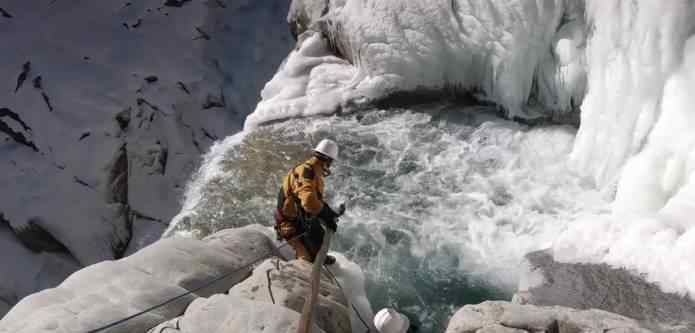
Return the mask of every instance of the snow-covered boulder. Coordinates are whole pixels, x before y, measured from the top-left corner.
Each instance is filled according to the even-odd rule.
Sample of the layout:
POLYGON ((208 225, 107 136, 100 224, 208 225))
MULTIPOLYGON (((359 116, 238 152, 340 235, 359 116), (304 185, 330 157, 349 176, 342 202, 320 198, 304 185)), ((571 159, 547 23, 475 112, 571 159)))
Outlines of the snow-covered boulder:
MULTIPOLYGON (((184 333, 211 332, 296 332, 296 326, 305 301, 310 293, 310 278, 312 265, 302 260, 285 261, 275 258, 266 261, 254 269, 253 275, 230 289, 228 295, 215 295, 207 299, 199 299, 190 305, 183 316, 162 324, 149 332, 155 333, 166 328, 166 332, 180 332, 184 333)), ((320 290, 314 314, 315 332, 351 333, 350 310, 346 296, 333 280, 324 272, 321 276, 320 290)))
MULTIPOLYGON (((202 298, 195 301, 187 308, 185 315, 161 324, 151 329, 147 333, 174 333, 178 332, 185 333, 227 333, 231 332, 260 333, 270 332, 277 333, 296 333, 298 324, 300 320, 300 314, 285 307, 269 303, 254 301, 226 295, 218 294, 206 299, 202 298)), ((311 333, 326 333, 314 323, 311 333)))
MULTIPOLYGON (((268 260, 254 270, 254 274, 248 279, 234 286, 229 292, 231 296, 280 305, 301 313, 305 301, 310 293, 312 264, 302 260, 295 260, 288 262, 277 260, 268 260)), ((321 276, 321 282, 318 300, 314 316, 316 324, 327 332, 343 333, 351 333, 350 312, 348 302, 343 292, 325 272, 321 276)))
POLYGON ((252 269, 249 264, 257 260, 275 255, 277 250, 260 226, 249 226, 242 228, 223 231, 205 240, 181 238, 169 238, 157 242, 129 257, 116 261, 105 261, 85 268, 75 273, 58 286, 26 297, 10 311, 0 322, 0 332, 14 333, 27 332, 84 332, 126 317, 189 291, 230 272, 234 274, 210 286, 114 328, 109 332, 143 332, 182 313, 191 301, 200 296, 205 297, 228 289, 251 274, 252 269))
POLYGON ((0 24, 3 47, 12 52, 4 52, 0 64, 0 176, 0 220, 7 222, 16 239, 0 238, 0 262, 4 263, 0 288, 0 299, 10 303, 42 288, 54 286, 65 277, 64 268, 88 265, 104 260, 117 259, 153 242, 180 208, 180 197, 203 152, 214 142, 240 129, 244 118, 256 105, 259 90, 280 64, 293 42, 285 21, 289 4, 282 1, 176 1, 154 0, 130 1, 45 1, 3 0, 0 24), (50 235, 51 242, 47 248, 36 247, 36 235, 50 235), (31 250, 24 253, 3 250, 19 243, 31 250), (51 263, 43 257, 66 257, 51 263), (53 283, 36 284, 36 277, 53 283), (13 262, 22 262, 24 266, 12 266, 13 262), (43 265, 45 269, 25 269, 43 265))
POLYGON ((616 333, 647 333, 652 332, 642 327, 635 320, 615 314, 599 310, 579 310, 562 307, 541 307, 530 305, 523 305, 500 301, 488 301, 477 305, 467 305, 456 312, 449 322, 446 333, 517 333, 540 332, 577 333, 591 333, 595 332, 616 333))
POLYGON ((525 266, 526 270, 522 277, 518 292, 515 297, 518 302, 544 306, 556 305, 582 309, 598 309, 608 311, 633 318, 656 330, 663 331, 686 332, 695 331, 695 302, 687 296, 663 292, 657 285, 648 282, 638 275, 624 269, 616 269, 604 264, 561 263, 554 260, 551 253, 543 250, 526 255, 525 266))

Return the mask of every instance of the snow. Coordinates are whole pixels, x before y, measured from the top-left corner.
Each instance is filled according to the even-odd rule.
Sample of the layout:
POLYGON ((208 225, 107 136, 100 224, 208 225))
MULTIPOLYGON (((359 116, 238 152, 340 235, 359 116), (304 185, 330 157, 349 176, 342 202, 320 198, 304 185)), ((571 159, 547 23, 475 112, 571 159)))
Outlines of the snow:
MULTIPOLYGON (((183 191, 203 152, 216 141, 240 129, 244 118, 258 102, 258 92, 291 47, 291 36, 284 21, 289 5, 281 2, 237 1, 233 3, 194 1, 186 2, 180 7, 164 6, 162 0, 98 2, 84 0, 43 2, 8 0, 1 5, 13 18, 0 17, 0 34, 5 49, 0 66, 0 108, 7 108, 18 114, 31 130, 24 130, 17 121, 4 116, 0 119, 35 143, 38 153, 0 133, 0 211, 15 229, 21 229, 32 218, 68 249, 69 261, 87 265, 131 253, 155 240, 180 208, 183 191), (15 94, 17 79, 27 61, 31 70, 15 94), (41 76, 41 89, 34 87, 34 80, 41 76), (47 95, 53 109, 49 109, 42 95, 47 95), (210 39, 199 38, 204 32, 210 39)), ((0 291, 9 285, 23 285, 17 289, 19 298, 49 286, 32 284, 33 274, 18 267, 0 281, 0 291)), ((11 257, 10 252, 0 251, 2 263, 25 262, 27 266, 39 266, 43 257, 51 254, 17 252, 18 258, 11 257)), ((16 241, 9 241, 9 234, 0 241, 0 248, 22 246, 16 241)), ((50 268, 40 274, 50 281, 50 268)), ((64 278, 57 272, 53 285, 64 278)))

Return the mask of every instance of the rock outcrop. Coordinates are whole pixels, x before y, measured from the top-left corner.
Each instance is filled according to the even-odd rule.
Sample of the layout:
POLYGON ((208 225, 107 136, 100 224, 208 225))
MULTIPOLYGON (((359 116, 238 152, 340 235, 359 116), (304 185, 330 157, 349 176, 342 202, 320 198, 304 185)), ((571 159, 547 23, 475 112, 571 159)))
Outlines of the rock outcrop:
POLYGON ((591 333, 595 332, 612 333, 648 333, 652 332, 643 327, 635 320, 615 314, 599 310, 579 310, 563 307, 543 307, 517 304, 501 301, 490 301, 475 305, 467 305, 455 313, 449 323, 446 333, 533 333, 537 332, 560 333, 591 333))
MULTIPOLYGON (((252 276, 231 288, 228 295, 215 295, 209 298, 196 300, 188 308, 183 316, 162 324, 148 332, 152 333, 167 332, 195 333, 200 332, 216 333, 235 332, 259 333, 264 332, 295 332, 303 306, 310 289, 310 277, 312 266, 304 261, 296 260, 288 262, 277 259, 271 259, 256 267, 252 276)), ((351 328, 349 307, 345 296, 328 275, 323 274, 316 309, 313 316, 315 325, 312 332, 351 333, 351 328)))
POLYGON ((261 226, 250 226, 242 228, 222 231, 202 240, 182 238, 170 238, 159 241, 126 258, 116 261, 106 261, 85 268, 73 274, 56 288, 46 290, 26 297, 7 313, 0 323, 0 333, 67 332, 85 332, 121 319, 199 287, 225 274, 233 272, 230 276, 208 287, 196 291, 151 312, 110 329, 109 332, 144 332, 162 322, 180 315, 193 300, 227 290, 234 285, 250 276, 252 269, 249 265, 255 260, 274 256, 278 251, 261 226))
POLYGON ((526 256, 526 272, 519 292, 514 296, 517 302, 538 305, 556 305, 582 309, 598 309, 612 312, 636 319, 653 330, 667 332, 695 332, 695 302, 687 296, 667 293, 663 292, 657 285, 648 282, 635 273, 622 269, 616 269, 604 264, 583 264, 561 263, 554 260, 551 253, 544 251, 532 252, 526 256))
POLYGON ((0 147, 0 186, 3 192, 0 209, 13 233, 22 235, 21 244, 43 244, 49 238, 67 260, 42 261, 42 254, 51 251, 13 251, 17 242, 7 237, 0 238, 0 263, 19 261, 26 265, 3 269, 0 282, 0 298, 12 304, 18 299, 62 281, 65 267, 77 268, 106 260, 118 259, 156 240, 180 207, 182 193, 203 152, 217 140, 238 131, 246 114, 252 110, 258 99, 258 93, 291 48, 292 38, 285 22, 289 4, 283 1, 229 2, 143 0, 126 2, 39 2, 9 0, 2 3, 3 46, 13 52, 4 52, 0 67, 0 147), (200 107, 208 101, 209 96, 215 96, 215 108, 200 107), (45 266, 37 276, 25 266, 45 266), (208 38, 196 38, 204 31, 208 38), (34 283, 36 279, 53 283, 34 283))

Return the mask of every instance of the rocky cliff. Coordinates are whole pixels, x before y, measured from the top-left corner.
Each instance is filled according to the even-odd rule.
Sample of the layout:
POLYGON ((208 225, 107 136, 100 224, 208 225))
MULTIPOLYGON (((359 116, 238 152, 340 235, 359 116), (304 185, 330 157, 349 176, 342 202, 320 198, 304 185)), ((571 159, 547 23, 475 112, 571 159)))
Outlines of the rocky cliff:
POLYGON ((95 2, 91 1, 32 1, 11 0, 1 3, 0 34, 4 51, 0 65, 0 251, 0 314, 23 297, 44 288, 54 286, 79 267, 121 257, 156 240, 171 218, 180 208, 181 195, 203 152, 217 140, 237 131, 257 102, 258 93, 288 52, 293 42, 285 21, 289 5, 282 1, 182 1, 160 0, 95 2))

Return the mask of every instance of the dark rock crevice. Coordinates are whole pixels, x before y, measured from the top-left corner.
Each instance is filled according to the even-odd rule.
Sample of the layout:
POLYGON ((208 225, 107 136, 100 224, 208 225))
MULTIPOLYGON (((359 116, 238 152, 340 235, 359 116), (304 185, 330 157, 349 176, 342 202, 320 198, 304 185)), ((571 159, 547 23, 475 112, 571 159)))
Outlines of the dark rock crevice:
POLYGON ((14 112, 7 108, 0 108, 0 132, 6 134, 16 142, 26 146, 32 149, 36 152, 39 152, 39 150, 33 142, 27 139, 28 133, 32 131, 30 127, 24 122, 18 114, 14 112), (14 131, 10 125, 2 120, 3 117, 7 117, 15 121, 21 125, 25 133, 14 131))
POLYGON ((11 229, 19 241, 27 248, 33 252, 37 253, 44 252, 53 252, 70 254, 68 248, 48 231, 42 227, 43 221, 37 217, 30 218, 28 222, 24 225, 17 227, 12 226, 9 220, 6 219, 2 213, 0 213, 0 225, 3 225, 11 229))
POLYGON ((8 12, 4 9, 2 8, 0 8, 0 13, 3 17, 8 18, 13 18, 13 16, 8 12))
POLYGON ((31 70, 31 63, 32 62, 28 61, 27 62, 23 64, 22 69, 16 80, 16 87, 14 92, 17 93, 18 91, 22 86, 26 80, 31 70))

